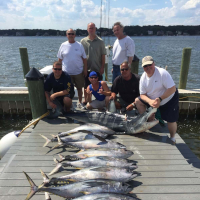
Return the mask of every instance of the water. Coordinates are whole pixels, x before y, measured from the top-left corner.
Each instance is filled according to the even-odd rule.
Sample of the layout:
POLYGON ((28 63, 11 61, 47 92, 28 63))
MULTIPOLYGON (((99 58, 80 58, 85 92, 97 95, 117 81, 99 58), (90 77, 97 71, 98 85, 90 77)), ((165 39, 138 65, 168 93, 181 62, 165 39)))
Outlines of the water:
MULTIPOLYGON (((0 80, 0 86, 11 87, 24 86, 23 74, 20 57, 19 47, 26 47, 28 51, 30 67, 34 67, 40 69, 48 65, 50 65, 57 60, 57 53, 61 43, 66 41, 66 37, 0 37, 0 80)), ((157 66, 165 67, 167 64, 169 73, 171 74, 175 82, 176 86, 178 86, 183 47, 191 47, 192 51, 187 85, 187 89, 200 89, 199 72, 199 64, 200 40, 200 36, 161 36, 163 37, 150 36, 144 37, 131 37, 135 41, 136 49, 136 54, 140 60, 139 75, 143 74, 143 70, 141 66, 141 60, 144 56, 151 55, 154 59, 157 66)), ((178 132, 185 141, 194 152, 200 159, 200 129, 198 125, 200 120, 190 120, 186 119, 178 121, 178 132)), ((0 138, 5 134, 14 130, 19 130, 26 126, 30 119, 24 116, 21 118, 0 119, 0 138)), ((107 37, 103 38, 106 45, 108 44, 112 45, 116 39, 115 37, 107 37)), ((111 61, 112 51, 108 65, 108 76, 110 82, 111 80, 111 73, 112 63, 111 61)), ((76 37, 76 41, 80 41, 83 37, 76 37)))
MULTIPOLYGON (((57 60, 57 53, 61 43, 66 41, 66 37, 38 37, 0 37, 0 61, 1 63, 0 68, 1 72, 0 77, 0 86, 24 86, 23 74, 21 64, 19 49, 19 47, 26 47, 28 51, 30 67, 34 67, 40 69, 47 65, 51 65, 55 61, 57 60)), ((147 55, 151 55, 155 60, 157 66, 165 67, 167 64, 169 73, 171 74, 177 86, 179 82, 180 68, 183 48, 188 47, 192 48, 191 60, 188 78, 187 89, 200 88, 199 73, 199 69, 198 62, 199 64, 200 40, 200 36, 164 36, 160 37, 154 36, 147 36, 143 37, 132 37, 135 42, 136 48, 136 54, 140 60, 140 65, 141 67, 141 59, 147 55)), ((105 44, 109 44, 113 45, 116 37, 104 37, 105 44)), ((109 81, 111 81, 111 69, 112 65, 111 58, 110 56, 108 75, 109 81)), ((76 37, 76 41, 80 41, 84 37, 76 37)), ((142 67, 139 68, 139 74, 141 75, 143 71, 142 67)))

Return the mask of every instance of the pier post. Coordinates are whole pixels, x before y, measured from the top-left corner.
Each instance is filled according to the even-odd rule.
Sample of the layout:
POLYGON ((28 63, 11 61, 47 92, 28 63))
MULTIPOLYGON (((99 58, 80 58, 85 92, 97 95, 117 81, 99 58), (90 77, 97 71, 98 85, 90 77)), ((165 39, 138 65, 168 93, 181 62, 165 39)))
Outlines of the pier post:
POLYGON ((181 70, 180 72, 179 87, 177 88, 182 89, 186 89, 187 80, 189 68, 190 62, 191 52, 192 48, 184 48, 183 51, 182 55, 181 70))
POLYGON ((26 75, 25 77, 26 77, 28 87, 30 103, 31 107, 32 114, 32 118, 35 119, 41 116, 45 113, 47 112, 47 108, 45 95, 44 86, 44 77, 37 69, 33 67, 26 75))
POLYGON ((24 76, 24 78, 26 74, 30 71, 29 62, 27 48, 20 47, 19 49, 21 58, 22 65, 24 76))
POLYGON ((105 76, 104 80, 107 81, 108 81, 108 63, 105 63, 105 65, 104 72, 105 76))
POLYGON ((138 74, 139 66, 139 59, 135 54, 131 65, 131 72, 137 74, 138 74))

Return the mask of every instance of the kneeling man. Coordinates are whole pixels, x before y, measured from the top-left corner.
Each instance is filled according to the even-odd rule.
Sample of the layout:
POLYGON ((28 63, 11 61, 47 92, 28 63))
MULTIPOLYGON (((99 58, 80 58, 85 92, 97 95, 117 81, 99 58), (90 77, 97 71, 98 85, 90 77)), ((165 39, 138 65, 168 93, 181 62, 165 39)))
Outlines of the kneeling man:
POLYGON ((71 79, 69 75, 66 72, 62 71, 62 63, 58 61, 54 62, 52 70, 53 70, 53 72, 47 76, 46 80, 44 84, 45 94, 48 103, 52 108, 56 108, 56 105, 52 102, 56 99, 60 102, 63 107, 64 105, 64 111, 69 112, 72 105, 72 99, 74 96, 74 87, 72 83, 71 84, 71 79), (50 94, 50 92, 53 88, 53 94, 50 94))
POLYGON ((179 101, 178 90, 177 90, 174 82, 170 74, 164 69, 155 66, 154 60, 151 56, 147 56, 142 59, 142 66, 144 70, 144 72, 141 77, 140 82, 140 97, 136 99, 136 105, 138 110, 140 114, 144 113, 146 111, 146 107, 150 106, 155 108, 159 108, 161 115, 162 119, 163 119, 168 122, 168 127, 170 134, 170 138, 172 141, 174 145, 175 143, 175 134, 177 130, 177 123, 179 115, 179 101))
POLYGON ((91 83, 87 88, 86 91, 88 95, 88 99, 87 100, 88 102, 86 106, 87 109, 93 109, 95 108, 101 110, 108 107, 109 97, 111 93, 105 81, 98 81, 98 76, 96 72, 94 71, 90 72, 90 73, 88 78, 91 83), (92 93, 94 95, 96 99, 92 101, 91 100, 92 93))

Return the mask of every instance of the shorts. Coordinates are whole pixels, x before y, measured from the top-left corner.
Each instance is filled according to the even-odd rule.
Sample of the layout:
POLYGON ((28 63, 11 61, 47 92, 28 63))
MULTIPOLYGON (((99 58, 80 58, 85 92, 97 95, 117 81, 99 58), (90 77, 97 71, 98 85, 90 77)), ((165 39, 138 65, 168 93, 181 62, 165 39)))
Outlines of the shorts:
POLYGON ((125 108, 129 105, 131 104, 126 102, 120 97, 117 97, 117 103, 118 101, 122 108, 125 108))
POLYGON ((90 103, 89 104, 93 107, 91 108, 99 109, 104 108, 106 106, 105 102, 105 98, 103 101, 95 100, 94 100, 90 103))
MULTIPOLYGON (((85 84, 84 88, 86 89, 88 86, 89 85, 91 84, 88 78, 91 71, 89 71, 88 70, 87 75, 85 78, 85 84)), ((103 79, 102 74, 101 76, 99 72, 96 72, 98 76, 98 80, 101 81, 103 79)))
POLYGON ((84 86, 85 82, 85 78, 83 72, 77 75, 70 75, 72 83, 74 84, 77 89, 82 89, 84 86))
MULTIPOLYGON (((161 115, 162 119, 166 121, 171 123, 176 122, 178 121, 179 115, 179 96, 177 88, 176 91, 174 95, 170 101, 169 101, 165 104, 159 107, 159 108, 161 115)), ((139 97, 139 100, 143 103, 148 107, 150 107, 149 104, 148 104, 145 102, 139 97)))
POLYGON ((57 97, 56 100, 58 100, 63 107, 64 105, 63 101, 64 97, 69 97, 67 98, 73 99, 73 98, 75 94, 75 92, 62 96, 57 97))

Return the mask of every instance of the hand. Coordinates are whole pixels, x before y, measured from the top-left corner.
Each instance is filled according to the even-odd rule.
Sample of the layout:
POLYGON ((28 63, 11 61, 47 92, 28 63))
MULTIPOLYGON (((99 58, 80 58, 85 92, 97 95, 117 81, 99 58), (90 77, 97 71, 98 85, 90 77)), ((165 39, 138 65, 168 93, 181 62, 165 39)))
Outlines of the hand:
POLYGON ((55 100, 56 96, 57 95, 53 94, 50 96, 50 100, 52 101, 55 100))
POLYGON ((92 91, 85 89, 85 92, 88 94, 92 94, 92 91))
POLYGON ((103 90, 102 86, 101 86, 98 92, 98 93, 103 94, 103 90))
POLYGON ((113 67, 111 70, 111 73, 113 73, 113 67))
POLYGON ((131 104, 129 104, 126 108, 127 111, 129 111, 133 110, 134 106, 131 104))
POLYGON ((111 95, 109 98, 109 100, 113 100, 114 98, 115 97, 111 95))
POLYGON ((49 102, 50 107, 54 109, 57 107, 56 104, 52 103, 54 102, 49 102))
POLYGON ((87 77, 87 70, 88 69, 84 70, 84 77, 87 77))
POLYGON ((156 100, 151 100, 151 102, 150 106, 152 106, 154 108, 158 108, 160 105, 160 99, 158 98, 154 99, 156 100))
POLYGON ((101 67, 99 72, 101 76, 104 72, 104 68, 101 67))

